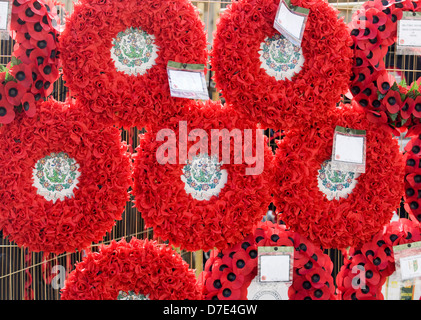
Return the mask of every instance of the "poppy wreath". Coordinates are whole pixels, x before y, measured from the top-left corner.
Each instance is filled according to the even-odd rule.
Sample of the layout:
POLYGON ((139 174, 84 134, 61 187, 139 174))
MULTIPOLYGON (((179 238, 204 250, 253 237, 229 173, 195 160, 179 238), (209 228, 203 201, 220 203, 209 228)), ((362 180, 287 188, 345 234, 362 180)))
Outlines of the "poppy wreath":
POLYGON ((277 142, 278 146, 274 159, 275 178, 273 192, 275 206, 280 219, 289 227, 324 248, 344 248, 366 242, 386 224, 390 221, 394 211, 399 207, 404 190, 404 163, 397 141, 387 130, 380 128, 367 120, 364 112, 357 107, 355 104, 341 104, 339 108, 327 114, 325 119, 315 122, 312 126, 288 131, 283 139, 277 142), (331 170, 331 162, 334 133, 336 126, 366 131, 366 158, 365 173, 360 174, 331 170))
POLYGON ((421 240, 421 229, 418 223, 401 217, 398 221, 393 221, 366 243, 359 247, 350 249, 349 254, 344 253, 344 263, 336 278, 338 294, 338 298, 342 300, 385 300, 382 292, 382 288, 388 276, 392 275, 395 270, 395 263, 393 246, 416 242, 421 240))
POLYGON ((58 56, 57 46, 60 29, 60 22, 55 7, 58 3, 48 0, 14 0, 12 5, 11 26, 12 39, 16 41, 11 60, 8 65, 0 68, 0 124, 7 124, 14 120, 16 113, 25 112, 26 116, 33 117, 36 113, 36 102, 42 98, 46 98, 53 92, 53 83, 58 79, 60 63, 58 56))
POLYGON ((255 296, 249 293, 250 285, 258 272, 258 247, 267 246, 294 246, 293 260, 293 280, 291 285, 288 289, 288 296, 290 300, 336 300, 335 289, 332 276, 333 264, 329 257, 319 248, 297 233, 288 229, 283 225, 266 221, 258 224, 251 234, 238 243, 231 247, 223 250, 213 250, 205 265, 204 271, 199 275, 199 284, 202 288, 202 295, 204 300, 246 300, 255 296))
POLYGON ((270 184, 272 152, 262 131, 258 130, 255 123, 241 120, 233 115, 232 106, 209 100, 205 102, 192 100, 166 123, 166 128, 148 132, 139 136, 139 144, 134 155, 133 177, 134 181, 133 193, 135 206, 141 213, 147 227, 153 229, 155 235, 182 249, 192 251, 226 247, 241 240, 266 213, 271 202, 270 184), (247 159, 247 153, 252 154, 255 159, 247 159), (214 134, 220 129, 221 137, 214 134))
POLYGON ((408 128, 408 135, 421 133, 420 119, 421 115, 421 95, 416 81, 410 87, 404 82, 397 83, 396 79, 386 70, 384 59, 388 51, 388 47, 394 44, 397 39, 397 24, 405 11, 419 12, 421 8, 417 2, 405 1, 374 0, 365 2, 360 9, 355 12, 350 23, 351 35, 354 43, 353 47, 355 58, 352 69, 352 74, 350 90, 355 100, 365 111, 370 121, 390 127, 397 136, 408 128))
POLYGON ((128 243, 124 238, 118 242, 114 240, 108 245, 101 244, 99 252, 91 252, 80 262, 76 264, 75 268, 69 275, 61 292, 61 300, 196 300, 200 299, 200 292, 194 272, 175 250, 164 244, 158 244, 154 241, 132 238, 128 243))
POLYGON ((420 203, 419 199, 421 194, 421 169, 420 165, 421 153, 421 141, 420 136, 415 136, 406 144, 405 149, 404 159, 405 165, 405 180, 404 208, 407 213, 408 212, 410 220, 421 222, 421 212, 420 203))
POLYGON ((98 123, 94 116, 87 118, 76 102, 69 100, 64 103, 50 99, 37 104, 38 116, 30 118, 19 114, 17 120, 0 128, 0 160, 1 168, 0 191, 0 228, 9 240, 34 252, 41 251, 58 254, 82 249, 101 239, 115 224, 115 220, 121 220, 122 213, 129 198, 128 189, 131 185, 130 156, 117 128, 111 127, 104 127, 98 123))
POLYGON ((276 31, 273 27, 279 0, 241 0, 232 3, 221 15, 214 39, 211 62, 216 86, 228 103, 234 104, 239 115, 259 122, 263 127, 287 129, 307 122, 333 108, 340 99, 342 93, 347 91, 350 77, 353 55, 351 48, 352 42, 347 27, 342 18, 337 19, 338 11, 324 1, 291 0, 292 5, 310 9, 301 48, 294 45, 276 31))
POLYGON ((144 127, 151 126, 163 118, 172 116, 183 104, 184 99, 171 97, 167 73, 167 61, 207 65, 207 42, 203 24, 200 20, 198 10, 187 0, 141 0, 119 1, 115 0, 99 1, 83 0, 75 4, 73 13, 66 22, 66 27, 60 38, 60 56, 63 66, 63 77, 73 96, 82 101, 88 112, 95 112, 99 120, 123 127, 144 127))

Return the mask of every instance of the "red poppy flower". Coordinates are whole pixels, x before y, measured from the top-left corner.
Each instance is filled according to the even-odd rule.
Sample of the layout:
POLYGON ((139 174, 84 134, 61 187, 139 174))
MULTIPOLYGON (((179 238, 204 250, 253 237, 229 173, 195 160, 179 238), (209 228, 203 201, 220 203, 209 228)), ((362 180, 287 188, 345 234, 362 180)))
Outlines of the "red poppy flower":
POLYGON ((367 114, 367 119, 371 122, 376 123, 383 124, 387 123, 388 118, 385 112, 383 111, 375 111, 369 110, 367 114))
POLYGON ((22 106, 25 112, 29 117, 33 117, 35 115, 36 111, 35 99, 33 94, 31 93, 25 93, 22 98, 22 106))
POLYGON ((364 68, 369 66, 369 63, 367 59, 367 55, 364 50, 359 49, 355 49, 354 51, 355 61, 355 66, 359 68, 358 69, 364 68))
POLYGON ((9 103, 15 106, 19 106, 21 102, 21 99, 26 91, 24 86, 23 86, 19 83, 17 83, 13 81, 10 81, 5 84, 4 88, 6 97, 9 103))
MULTIPOLYGON (((406 165, 405 171, 407 174, 417 172, 419 168, 421 158, 420 156, 415 154, 411 151, 406 149, 407 145, 405 148, 406 152, 407 151, 404 156, 404 158, 406 165)), ((418 145, 414 146, 414 150, 416 150, 416 153, 419 153, 419 146, 418 145)), ((415 138, 417 137, 412 138, 418 141, 419 140, 415 138)))
MULTIPOLYGON (((379 91, 382 96, 370 103, 367 99, 360 98, 356 101, 364 108, 369 120, 383 125, 386 128, 390 128, 394 135, 398 135, 408 129, 408 134, 413 135, 420 131, 421 128, 414 128, 418 124, 421 113, 416 113, 411 103, 403 104, 404 101, 409 102, 407 93, 408 88, 401 88, 400 92, 406 96, 400 99, 395 93, 388 93, 393 86, 397 86, 395 78, 386 71, 384 60, 390 46, 396 41, 397 33, 397 22, 403 17, 403 11, 421 11, 421 6, 416 6, 410 1, 403 1, 396 3, 383 2, 379 0, 365 2, 352 16, 352 20, 349 24, 353 38, 356 58, 353 65, 353 73, 357 75, 362 66, 371 65, 375 72, 371 72, 367 82, 366 86, 370 83, 376 85, 379 91), (377 34, 376 38, 367 39, 372 32, 377 34), (394 104, 393 100, 398 100, 398 105, 394 104), (372 27, 377 28, 376 32, 370 29, 372 27), (386 100, 392 99, 391 104, 386 100), (387 109, 388 113, 384 113, 387 109)), ((350 85, 350 90, 355 84, 355 78, 350 85)), ((359 87, 360 91, 364 91, 366 87, 359 87)))
POLYGON ((51 83, 53 83, 59 76, 59 72, 55 65, 45 62, 43 64, 38 66, 38 70, 41 76, 47 81, 51 83))
POLYGON ((141 294, 152 300, 200 300, 200 288, 197 284, 195 273, 174 249, 169 246, 160 244, 154 241, 137 239, 133 237, 128 243, 124 239, 118 242, 114 240, 108 245, 101 245, 98 252, 89 252, 82 261, 77 263, 74 270, 68 276, 61 292, 60 300, 118 300, 120 294, 141 294), (114 273, 113 268, 119 270, 114 273))
POLYGON ((202 288, 202 299, 210 300, 216 298, 224 300, 237 298, 243 300, 247 299, 248 288, 251 282, 257 275, 257 259, 250 259, 247 253, 251 247, 254 251, 260 246, 275 242, 275 235, 282 239, 291 239, 289 246, 295 247, 293 270, 293 281, 288 290, 289 300, 320 299, 336 299, 333 279, 331 275, 333 264, 329 257, 305 238, 294 232, 286 229, 285 225, 275 224, 268 221, 259 223, 245 240, 225 250, 213 250, 205 265, 204 270, 199 277, 199 284, 202 288), (300 256, 313 263, 310 267, 308 263, 306 275, 302 275, 297 271, 304 268, 300 256), (237 261, 247 261, 241 269, 236 266, 237 261), (247 268, 248 275, 243 271, 247 268), (226 266, 220 271, 222 265, 226 266))
POLYGON ((20 28, 19 32, 16 32, 16 33, 15 37, 14 37, 18 44, 26 49, 30 49, 32 46, 30 41, 31 37, 31 36, 28 31, 27 26, 26 24, 20 28))
POLYGON ((418 95, 414 100, 414 102, 413 115, 418 118, 421 118, 421 96, 418 95))
POLYGON ((0 124, 7 124, 14 120, 15 114, 14 109, 5 99, 1 99, 0 104, 0 124))
MULTIPOLYGON (((24 102, 20 100, 27 92, 25 103, 28 108, 26 114, 33 116, 35 111, 31 96, 33 94, 36 102, 42 97, 47 98, 52 92, 53 88, 53 84, 57 79, 59 75, 58 71, 59 61, 56 54, 57 31, 50 28, 53 24, 50 17, 47 13, 57 4, 51 0, 39 0, 21 1, 17 0, 13 1, 11 25, 12 31, 12 37, 16 43, 14 49, 13 56, 22 62, 22 63, 13 67, 9 66, 10 72, 25 89, 16 97, 12 99, 15 106, 19 106, 24 102), (47 75, 49 68, 45 73, 43 69, 39 73, 36 67, 44 62, 50 64, 51 72, 47 75)), ((12 88, 12 96, 16 91, 12 88)))
POLYGON ((232 258, 233 260, 233 271, 237 274, 247 275, 257 266, 257 262, 255 259, 253 264, 249 262, 253 261, 245 252, 241 251, 235 253, 232 258))
POLYGON ((222 285, 225 286, 230 287, 230 288, 235 290, 240 289, 243 285, 245 281, 245 277, 242 274, 234 273, 233 270, 224 269, 224 270, 220 277, 222 285))
POLYGON ((383 12, 375 8, 368 8, 365 12, 365 16, 371 24, 378 26, 383 25, 386 21, 387 19, 387 15, 383 12))
POLYGON ((396 81, 393 75, 389 74, 385 71, 380 73, 377 79, 377 86, 380 93, 385 94, 389 91, 393 84, 396 81))
POLYGON ((36 14, 40 16, 44 16, 47 12, 47 8, 41 4, 38 0, 33 0, 27 2, 30 9, 36 14))
POLYGON ((404 158, 406 166, 405 167, 405 193, 404 198, 405 202, 404 206, 406 211, 408 212, 411 219, 415 221, 421 221, 421 203, 419 200, 419 196, 421 188, 420 179, 421 181, 421 171, 420 167, 421 153, 421 141, 418 136, 414 136, 407 144, 405 147, 406 152, 404 158))
POLYGON ((40 21, 36 21, 38 22, 27 22, 26 25, 27 29, 27 33, 30 35, 31 39, 35 39, 36 41, 40 41, 47 38, 47 36, 50 30, 47 29, 47 31, 43 26, 40 21))
POLYGON ((398 91, 390 90, 389 90, 383 99, 383 100, 385 103, 385 105, 389 113, 393 114, 397 113, 400 109, 400 107, 402 104, 400 93, 398 91))
MULTIPOLYGON (((415 100, 409 97, 408 96, 402 104, 401 111, 401 113, 400 114, 403 119, 408 119, 414 111, 415 105, 415 100)), ((421 112, 421 107, 419 109, 421 112)))
POLYGON ((52 51, 52 50, 56 50, 57 44, 56 36, 50 32, 44 37, 40 40, 34 39, 36 38, 31 37, 30 42, 32 47, 41 50, 44 56, 49 57, 52 51))
POLYGON ((377 70, 384 70, 385 68, 385 63, 383 58, 387 52, 387 47, 380 47, 382 46, 375 47, 371 46, 369 49, 365 50, 366 56, 367 59, 371 66, 372 66, 377 70), (384 52, 385 50, 386 48, 386 53, 384 52))
POLYGON ((29 3, 25 3, 20 6, 13 5, 12 10, 12 14, 16 12, 18 16, 22 21, 31 22, 36 22, 40 20, 40 16, 34 12, 28 4, 29 3))
POLYGON ((17 80, 19 84, 26 88, 30 88, 30 87, 32 83, 32 70, 30 66, 24 63, 20 63, 20 64, 13 66, 10 70, 10 74, 17 80))

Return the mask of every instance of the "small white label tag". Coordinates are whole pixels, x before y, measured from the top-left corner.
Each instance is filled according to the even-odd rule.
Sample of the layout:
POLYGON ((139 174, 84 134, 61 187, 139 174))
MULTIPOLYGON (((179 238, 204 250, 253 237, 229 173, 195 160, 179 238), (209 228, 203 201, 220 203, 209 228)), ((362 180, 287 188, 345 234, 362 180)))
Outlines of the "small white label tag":
POLYGON ((420 255, 401 258, 400 261, 402 280, 405 280, 413 278, 420 277, 421 275, 421 253, 420 255))
POLYGON ((206 81, 204 71, 204 66, 195 64, 186 64, 176 63, 172 61, 168 62, 167 71, 170 89, 171 96, 176 97, 192 99, 209 100, 209 96, 208 91, 206 85, 206 81))
POLYGON ((354 137, 343 135, 337 135, 336 143, 336 147, 335 160, 340 160, 340 161, 356 163, 361 164, 363 163, 363 158, 364 154, 363 150, 364 144, 364 137, 354 137))
POLYGON ((366 147, 366 132, 363 130, 356 130, 337 126, 334 133, 331 168, 334 170, 347 171, 349 172, 365 173, 366 147))
POLYGON ((288 282, 292 281, 293 257, 293 247, 258 247, 258 273, 260 282, 288 282))
POLYGON ((421 13, 417 12, 404 12, 402 19, 398 21, 397 30, 397 40, 396 44, 397 54, 404 55, 421 55, 421 37, 419 36, 421 33, 421 13))
POLYGON ((9 39, 10 24, 11 18, 11 2, 9 1, 0 1, 0 39, 5 40, 9 39))
POLYGON ((300 47, 309 11, 309 9, 299 7, 291 5, 290 0, 281 0, 278 9, 275 19, 274 24, 274 28, 278 31, 284 36, 291 42, 296 45, 300 47))

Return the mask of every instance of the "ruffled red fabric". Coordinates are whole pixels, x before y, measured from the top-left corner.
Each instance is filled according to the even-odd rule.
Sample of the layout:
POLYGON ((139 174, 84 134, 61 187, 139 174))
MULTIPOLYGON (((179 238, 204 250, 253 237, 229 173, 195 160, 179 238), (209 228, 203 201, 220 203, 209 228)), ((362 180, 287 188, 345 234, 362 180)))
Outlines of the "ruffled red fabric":
POLYGON ((73 96, 80 100, 89 112, 95 113, 98 119, 106 123, 126 127, 150 127, 163 118, 170 117, 182 106, 185 99, 171 98, 166 67, 169 60, 184 63, 207 64, 207 42, 203 23, 200 19, 198 11, 188 0, 141 0, 119 1, 115 0, 101 1, 82 0, 75 4, 73 13, 66 22, 66 28, 60 38, 60 55, 63 65, 63 77, 73 96), (121 32, 130 27, 139 28, 155 36, 155 44, 159 47, 156 64, 143 75, 129 75, 116 70, 114 62, 111 57, 112 40, 121 32))
MULTIPOLYGON (((197 200, 185 191, 185 183, 181 180, 182 170, 185 164, 180 164, 178 151, 174 163, 159 164, 156 157, 157 149, 164 143, 156 139, 159 126, 155 130, 139 136, 140 141, 134 156, 134 164, 133 175, 134 183, 133 192, 135 205, 141 213, 147 227, 153 227, 154 234, 176 246, 191 251, 202 249, 224 248, 241 240, 245 234, 250 233, 256 223, 260 221, 266 213, 271 202, 271 190, 270 186, 272 151, 268 146, 266 137, 262 137, 264 141, 264 152, 257 154, 260 163, 264 163, 263 173, 256 175, 246 175, 246 168, 254 168, 255 164, 248 164, 244 161, 240 164, 235 164, 233 138, 229 149, 230 164, 222 164, 221 169, 227 171, 228 175, 227 181, 219 195, 203 201, 197 200)), ((197 101, 192 101, 183 108, 166 123, 166 128, 173 130, 178 150, 180 146, 179 121, 186 121, 188 125, 188 132, 195 129, 203 129, 208 135, 208 152, 210 156, 211 146, 212 129, 226 129, 230 132, 234 129, 241 129, 241 139, 245 141, 243 129, 251 129, 253 133, 253 145, 249 149, 256 155, 256 126, 253 122, 240 120, 234 113, 232 107, 210 100, 204 103, 197 101)), ((196 141, 188 141, 187 150, 189 150, 196 141)), ((223 146, 220 142, 220 153, 218 157, 220 162, 223 146)), ((245 150, 243 142, 242 155, 245 150)))
POLYGON ((350 77, 353 56, 351 48, 352 42, 346 26, 342 18, 338 19, 338 11, 324 1, 292 0, 291 4, 310 9, 302 44, 302 49, 305 61, 300 72, 288 80, 277 80, 271 76, 262 68, 259 58, 260 45, 267 37, 271 37, 277 32, 273 27, 279 0, 241 0, 231 3, 221 15, 214 38, 211 62, 216 86, 228 103, 232 103, 241 117, 260 122, 263 127, 288 129, 307 123, 331 109, 340 100, 340 96, 347 91, 350 77))
POLYGON ((127 151, 127 145, 121 142, 120 131, 114 127, 103 127, 94 116, 86 117, 77 102, 72 101, 60 102, 49 100, 37 105, 38 113, 37 117, 30 118, 19 115, 16 122, 0 127, 0 228, 7 237, 19 246, 24 246, 35 252, 56 253, 71 252, 85 248, 93 242, 101 241, 107 232, 111 230, 117 220, 121 220, 125 205, 129 198, 128 189, 131 185, 130 155, 127 151), (72 198, 66 198, 65 200, 49 201, 37 193, 37 189, 33 185, 33 169, 37 161, 52 153, 65 152, 79 164, 80 175, 72 198))
POLYGON ((16 113, 24 112, 29 118, 36 115, 35 101, 49 97, 53 90, 53 84, 59 76, 60 61, 58 57, 57 45, 60 32, 60 21, 55 8, 59 3, 53 0, 15 0, 12 5, 11 26, 11 35, 15 43, 12 55, 12 61, 7 64, 7 71, 2 73, 0 87, 8 101, 8 106, 1 97, 0 101, 0 124, 7 124, 13 121, 16 113), (6 78, 6 73, 13 77, 13 79, 6 78))
POLYGON ((116 300, 120 291, 127 292, 132 291, 137 294, 148 295, 149 300, 200 300, 200 290, 194 272, 175 250, 164 244, 158 244, 154 241, 132 238, 128 243, 124 238, 118 242, 114 240, 108 245, 101 245, 99 252, 90 252, 81 262, 77 263, 75 268, 69 275, 61 292, 61 300, 116 300))
POLYGON ((386 226, 371 239, 359 247, 354 247, 349 250, 349 256, 345 251, 344 263, 336 278, 338 298, 342 300, 383 300, 382 287, 386 280, 395 270, 395 264, 393 246, 420 241, 421 239, 421 228, 419 223, 406 219, 402 218, 397 221, 392 222, 386 226), (356 266, 365 271, 365 286, 359 286, 361 279, 361 275, 356 266))
POLYGON ((420 200, 421 190, 421 167, 420 163, 421 155, 421 136, 415 136, 409 141, 405 147, 404 162, 405 160, 405 189, 404 200, 405 202, 404 207, 406 212, 408 212, 410 219, 416 222, 421 222, 421 204, 420 200))
POLYGON ((395 43, 397 39, 397 24, 405 11, 420 12, 421 7, 417 2, 407 1, 393 1, 375 0, 365 2, 353 15, 349 26, 354 44, 353 47, 355 58, 353 63, 350 90, 358 104, 366 112, 370 120, 391 129, 394 134, 398 135, 408 129, 408 135, 421 134, 420 117, 421 105, 415 110, 411 103, 417 96, 421 96, 419 89, 409 90, 412 86, 401 86, 386 69, 384 58, 388 51, 388 47, 395 43))
POLYGON ((360 244, 366 242, 386 224, 390 221, 394 211, 399 207, 404 190, 404 165, 397 141, 388 131, 380 128, 366 119, 365 113, 353 105, 341 105, 341 107, 327 114, 325 119, 314 123, 311 127, 287 131, 285 138, 279 141, 274 161, 275 179, 272 189, 274 194, 274 204, 281 220, 285 222, 287 226, 324 248, 343 248, 360 244), (348 198, 334 199, 330 202, 319 189, 317 177, 322 163, 331 159, 334 133, 336 126, 366 130, 366 172, 357 178, 357 184, 348 198))
POLYGON ((276 224, 268 221, 259 223, 255 228, 252 233, 240 242, 229 248, 222 250, 213 250, 209 258, 206 262, 204 271, 199 275, 199 284, 202 288, 202 296, 204 300, 246 300, 249 284, 257 276, 258 256, 257 251, 259 246, 294 246, 293 282, 288 291, 289 300, 336 300, 334 283, 332 276, 333 264, 329 257, 318 247, 297 233, 287 229, 285 225, 276 224))

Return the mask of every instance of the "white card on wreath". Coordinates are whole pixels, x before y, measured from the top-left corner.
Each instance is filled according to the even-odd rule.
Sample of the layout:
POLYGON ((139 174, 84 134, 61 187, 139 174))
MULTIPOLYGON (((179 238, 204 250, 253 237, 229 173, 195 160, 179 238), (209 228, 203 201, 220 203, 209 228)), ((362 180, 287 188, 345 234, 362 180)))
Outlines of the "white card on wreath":
POLYGON ((10 12, 9 5, 9 1, 0 1, 0 31, 3 32, 8 31, 8 26, 10 18, 10 12))
POLYGON ((271 247, 264 247, 258 247, 258 271, 259 281, 264 282, 288 282, 292 281, 293 257, 294 247, 276 247, 278 246, 271 247))
POLYGON ((169 61, 167 67, 167 71, 170 90, 171 97, 175 97, 191 99, 209 100, 209 94, 206 86, 206 82, 204 70, 204 65, 198 64, 186 64, 169 61))
POLYGON ((284 36, 291 42, 297 46, 301 46, 301 43, 309 11, 308 9, 295 6, 291 5, 290 0, 281 0, 278 8, 274 23, 274 28, 278 31, 284 36))

